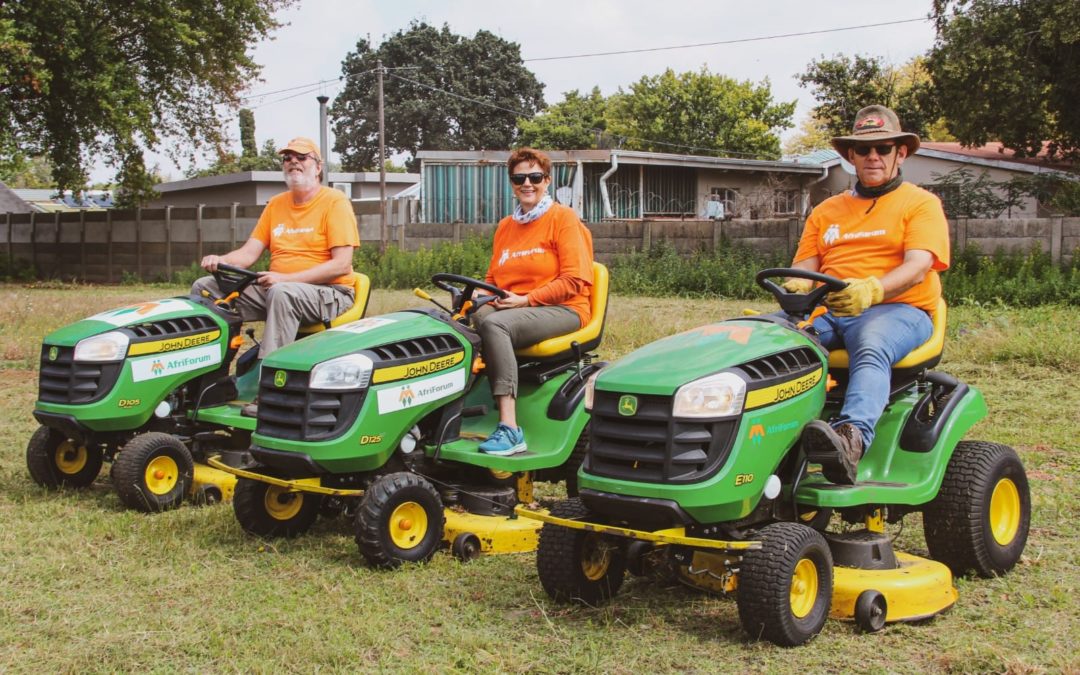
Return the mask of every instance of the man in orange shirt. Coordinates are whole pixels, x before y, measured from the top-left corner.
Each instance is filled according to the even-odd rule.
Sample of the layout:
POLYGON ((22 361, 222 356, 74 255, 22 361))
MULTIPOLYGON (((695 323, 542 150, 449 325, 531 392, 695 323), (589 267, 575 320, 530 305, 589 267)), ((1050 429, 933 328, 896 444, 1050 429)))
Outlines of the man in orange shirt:
MULTIPOLYGON (((270 270, 259 274, 257 283, 249 286, 235 302, 243 321, 266 320, 259 354, 260 358, 293 341, 300 325, 330 320, 349 309, 354 301, 352 257, 359 240, 356 219, 348 198, 341 192, 321 185, 322 159, 314 141, 298 136, 281 150, 284 177, 289 190, 270 199, 249 239, 239 248, 221 256, 207 254, 200 263, 203 268, 213 273, 220 262, 245 268, 255 263, 266 248, 270 249, 270 270)), ((191 290, 198 295, 204 289, 219 297, 221 293, 213 277, 198 278, 191 290)))
POLYGON ((521 148, 511 153, 507 165, 513 193, 519 204, 514 213, 500 221, 493 239, 493 253, 485 280, 508 292, 507 296, 482 307, 473 318, 481 336, 484 358, 500 420, 493 434, 478 447, 481 452, 497 455, 512 455, 527 450, 523 429, 517 426, 516 409, 518 374, 514 349, 577 330, 590 321, 593 255, 591 234, 572 209, 554 202, 547 192, 551 182, 551 161, 545 153, 529 148, 521 148))
MULTIPOLYGON (((849 381, 840 415, 830 424, 817 420, 805 426, 802 439, 809 461, 822 464, 824 475, 834 483, 855 484, 858 461, 873 441, 876 423, 887 405, 890 391, 891 366, 928 339, 932 331, 931 313, 942 293, 938 273, 949 267, 948 225, 939 199, 930 192, 902 180, 901 163, 920 146, 918 135, 902 132, 894 111, 875 104, 857 112, 852 135, 832 138, 833 147, 855 167, 858 180, 853 191, 833 196, 815 208, 807 220, 794 261, 795 268, 828 274, 848 281, 848 288, 825 296, 829 312, 813 321, 823 345, 829 349, 846 348, 849 355, 849 381)), ((808 292, 813 283, 791 278, 784 285, 789 292, 808 292)))

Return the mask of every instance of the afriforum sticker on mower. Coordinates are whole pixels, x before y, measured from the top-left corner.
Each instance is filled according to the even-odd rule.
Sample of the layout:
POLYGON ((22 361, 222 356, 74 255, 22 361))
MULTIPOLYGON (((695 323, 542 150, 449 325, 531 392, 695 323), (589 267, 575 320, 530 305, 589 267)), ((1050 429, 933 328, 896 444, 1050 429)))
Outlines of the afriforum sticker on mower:
POLYGON ((153 317, 174 312, 190 311, 191 304, 185 300, 173 298, 147 302, 108 311, 89 317, 90 320, 101 321, 116 326, 120 326, 135 323, 139 323, 153 317))
POLYGON ((378 317, 372 317, 351 322, 329 329, 332 331, 343 331, 353 333, 363 333, 377 328, 397 322, 395 320, 378 317))
POLYGON ((218 344, 187 350, 132 360, 131 364, 133 381, 138 382, 167 376, 180 373, 199 369, 222 362, 221 348, 218 344))
POLYGON ((413 407, 444 398, 465 389, 465 369, 460 369, 453 372, 423 380, 415 381, 402 385, 391 387, 378 391, 378 410, 380 414, 393 412, 413 407))

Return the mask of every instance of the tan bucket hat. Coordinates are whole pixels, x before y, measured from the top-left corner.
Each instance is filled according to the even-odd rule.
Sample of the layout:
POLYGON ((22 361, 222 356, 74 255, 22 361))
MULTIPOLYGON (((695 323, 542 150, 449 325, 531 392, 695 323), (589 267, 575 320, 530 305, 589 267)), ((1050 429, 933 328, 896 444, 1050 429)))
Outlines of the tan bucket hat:
POLYGON ((856 115, 851 135, 835 137, 831 139, 832 146, 842 157, 847 158, 847 149, 856 143, 869 143, 885 140, 894 140, 907 146, 909 156, 917 151, 920 146, 920 140, 917 134, 902 131, 897 115, 889 108, 879 105, 872 105, 862 108, 856 115))

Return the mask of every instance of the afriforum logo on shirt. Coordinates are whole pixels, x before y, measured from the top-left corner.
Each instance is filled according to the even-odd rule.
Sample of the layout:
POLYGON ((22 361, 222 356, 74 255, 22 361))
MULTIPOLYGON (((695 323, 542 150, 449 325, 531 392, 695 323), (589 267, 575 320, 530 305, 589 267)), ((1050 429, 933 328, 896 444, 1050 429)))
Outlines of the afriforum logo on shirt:
POLYGON ((543 255, 547 251, 542 247, 535 247, 535 248, 512 252, 504 248, 497 262, 500 267, 510 259, 524 257, 536 254, 543 255))
POLYGON ((823 241, 825 245, 830 246, 840 239, 846 240, 861 239, 883 236, 887 233, 885 229, 881 229, 861 232, 850 232, 840 235, 840 226, 834 223, 828 227, 822 236, 823 241))
POLYGON ((834 223, 828 227, 823 235, 823 242, 827 245, 831 245, 839 238, 840 234, 839 225, 834 223))
POLYGON ((296 228, 287 228, 284 223, 280 223, 273 229, 272 233, 274 237, 280 237, 285 234, 302 234, 314 232, 314 227, 296 228))

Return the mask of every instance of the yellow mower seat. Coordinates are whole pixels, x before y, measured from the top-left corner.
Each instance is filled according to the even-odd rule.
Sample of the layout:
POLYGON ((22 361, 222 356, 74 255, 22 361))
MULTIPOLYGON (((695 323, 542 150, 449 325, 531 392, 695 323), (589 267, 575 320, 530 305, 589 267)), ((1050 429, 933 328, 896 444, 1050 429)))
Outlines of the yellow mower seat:
MULTIPOLYGON (((947 314, 947 307, 943 298, 939 298, 932 316, 933 328, 932 333, 928 340, 913 350, 901 360, 892 366, 894 371, 900 371, 921 370, 932 367, 937 364, 943 352, 947 314)), ((830 371, 849 368, 849 356, 846 349, 838 349, 830 352, 828 362, 830 371)))
MULTIPOLYGON (((365 274, 354 272, 353 276, 354 304, 347 310, 329 322, 329 327, 334 327, 363 318, 370 295, 371 282, 369 277, 365 274)), ((308 335, 323 331, 327 328, 322 322, 300 326, 297 332, 301 335, 308 335)))
POLYGON ((517 357, 536 359, 550 359, 572 353, 572 343, 577 342, 582 353, 595 349, 601 342, 606 315, 609 284, 609 273, 607 268, 599 262, 593 262, 593 281, 590 298, 591 317, 587 324, 574 332, 551 338, 532 345, 515 350, 517 357))

